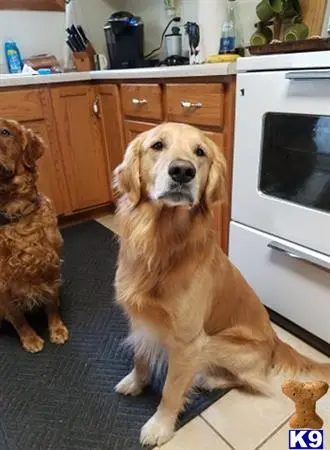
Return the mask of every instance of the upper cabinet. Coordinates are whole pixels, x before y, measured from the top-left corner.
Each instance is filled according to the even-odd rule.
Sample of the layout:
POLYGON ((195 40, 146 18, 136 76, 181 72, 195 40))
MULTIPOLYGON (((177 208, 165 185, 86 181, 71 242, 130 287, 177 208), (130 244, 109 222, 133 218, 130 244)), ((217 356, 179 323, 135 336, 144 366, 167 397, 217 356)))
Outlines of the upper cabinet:
POLYGON ((110 167, 102 132, 101 111, 99 100, 93 86, 87 84, 52 88, 51 93, 58 137, 61 148, 71 204, 73 212, 79 210, 105 204, 111 201, 110 173, 110 167))
POLYGON ((39 10, 50 11, 65 11, 65 0, 0 0, 0 10, 3 9, 34 10, 33 11, 39 10))

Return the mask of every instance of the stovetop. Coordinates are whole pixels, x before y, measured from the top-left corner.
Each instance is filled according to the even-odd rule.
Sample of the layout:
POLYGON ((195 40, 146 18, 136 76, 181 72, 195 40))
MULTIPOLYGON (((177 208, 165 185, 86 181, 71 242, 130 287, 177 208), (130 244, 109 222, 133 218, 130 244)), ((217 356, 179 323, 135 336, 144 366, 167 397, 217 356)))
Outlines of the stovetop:
POLYGON ((318 51, 316 52, 307 52, 283 54, 265 55, 240 58, 237 63, 237 72, 271 71, 274 70, 293 70, 324 69, 330 69, 330 51, 318 51))

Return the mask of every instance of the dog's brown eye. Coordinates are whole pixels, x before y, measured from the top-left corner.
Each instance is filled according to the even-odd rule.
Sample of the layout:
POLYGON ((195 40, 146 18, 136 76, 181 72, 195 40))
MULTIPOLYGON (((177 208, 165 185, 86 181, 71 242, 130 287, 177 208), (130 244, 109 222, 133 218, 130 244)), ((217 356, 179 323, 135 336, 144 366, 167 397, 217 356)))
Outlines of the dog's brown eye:
POLYGON ((164 147, 163 143, 160 141, 158 141, 152 145, 151 148, 157 151, 161 151, 164 147))
POLYGON ((203 157, 205 156, 205 152, 202 148, 198 147, 195 151, 195 154, 199 157, 203 157))
POLYGON ((10 134, 9 130, 4 128, 5 129, 0 129, 0 135, 3 136, 10 136, 10 134))

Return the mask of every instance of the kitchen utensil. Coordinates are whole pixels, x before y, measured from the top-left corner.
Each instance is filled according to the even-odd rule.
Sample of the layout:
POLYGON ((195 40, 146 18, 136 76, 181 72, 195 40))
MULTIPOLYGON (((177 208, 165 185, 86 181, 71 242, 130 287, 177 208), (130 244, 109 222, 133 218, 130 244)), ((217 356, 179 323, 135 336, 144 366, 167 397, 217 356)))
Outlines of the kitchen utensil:
POLYGON ((194 22, 187 22, 184 26, 184 27, 189 39, 190 54, 191 60, 191 64, 195 64, 198 63, 199 46, 200 40, 200 29, 198 24, 194 22))
POLYGON ((87 45, 89 42, 89 41, 86 35, 84 30, 81 25, 77 25, 77 27, 76 27, 85 44, 87 45))
POLYGON ((180 33, 180 28, 175 26, 171 29, 172 33, 165 36, 166 51, 167 57, 176 56, 181 56, 182 54, 182 36, 180 33))
POLYGON ((256 9, 257 15, 261 22, 267 22, 271 19, 275 17, 275 15, 279 14, 282 12, 283 8, 283 1, 281 0, 263 0, 257 5, 256 9))
POLYGON ((310 36, 317 36, 321 35, 326 8, 327 0, 300 0, 301 5, 303 22, 309 27, 310 32, 310 36))

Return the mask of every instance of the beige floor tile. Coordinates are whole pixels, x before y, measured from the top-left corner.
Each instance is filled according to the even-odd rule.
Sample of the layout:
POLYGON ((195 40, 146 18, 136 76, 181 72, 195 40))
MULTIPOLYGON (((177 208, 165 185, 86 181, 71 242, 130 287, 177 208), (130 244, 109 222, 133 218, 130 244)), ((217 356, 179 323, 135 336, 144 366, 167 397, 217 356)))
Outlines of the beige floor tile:
POLYGON ((97 221, 112 231, 117 234, 119 230, 118 218, 114 215, 112 214, 110 214, 97 219, 97 221))
POLYGON ((232 446, 237 450, 253 450, 264 441, 279 427, 289 418, 292 413, 292 403, 282 395, 271 398, 244 393, 234 389, 205 411, 202 415, 205 420, 232 446))
MULTIPOLYGON (((264 450, 278 450, 285 449, 289 448, 288 442, 289 426, 288 421, 284 426, 267 441, 257 449, 264 450)), ((318 412, 322 417, 324 421, 324 433, 326 441, 328 442, 330 437, 330 411, 326 412, 325 404, 324 401, 322 406, 318 407, 318 412)))
POLYGON ((176 433, 173 439, 163 446, 162 445, 161 450, 229 450, 230 448, 199 416, 194 419, 176 433))
POLYGON ((288 332, 282 328, 274 324, 272 324, 275 330, 278 335, 282 340, 290 345, 303 354, 320 362, 330 362, 330 358, 313 348, 295 336, 288 332))

